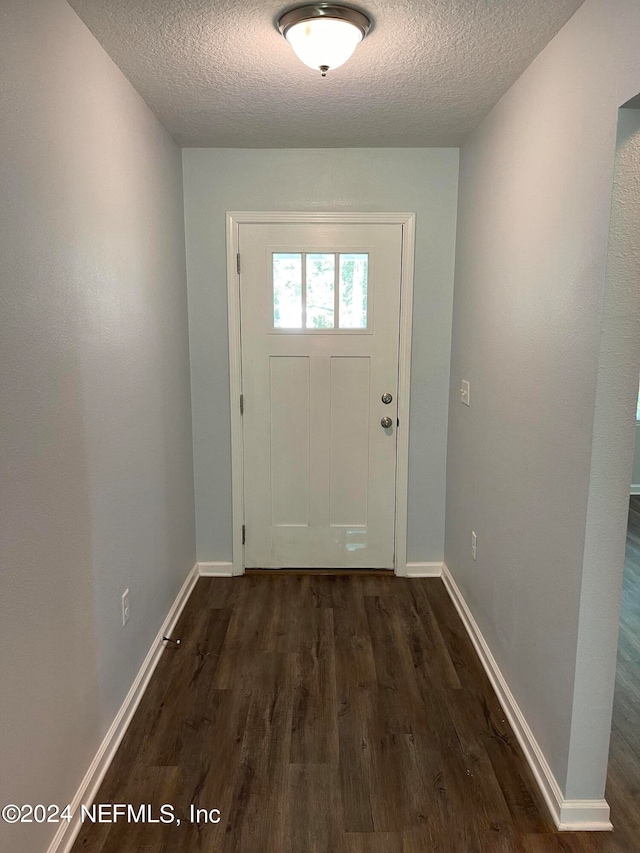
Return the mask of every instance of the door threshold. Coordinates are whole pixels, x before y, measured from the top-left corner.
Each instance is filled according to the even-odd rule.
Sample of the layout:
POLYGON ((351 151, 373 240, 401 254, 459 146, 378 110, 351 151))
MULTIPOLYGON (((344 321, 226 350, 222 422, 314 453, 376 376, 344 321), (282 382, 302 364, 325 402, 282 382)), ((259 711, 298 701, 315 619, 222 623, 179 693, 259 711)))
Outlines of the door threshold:
POLYGON ((356 575, 360 576, 364 575, 373 576, 394 576, 394 569, 332 569, 326 568, 312 569, 314 568, 300 569, 291 568, 271 569, 252 568, 244 570, 246 575, 252 574, 261 575, 269 574, 278 575, 308 575, 333 576, 356 575))

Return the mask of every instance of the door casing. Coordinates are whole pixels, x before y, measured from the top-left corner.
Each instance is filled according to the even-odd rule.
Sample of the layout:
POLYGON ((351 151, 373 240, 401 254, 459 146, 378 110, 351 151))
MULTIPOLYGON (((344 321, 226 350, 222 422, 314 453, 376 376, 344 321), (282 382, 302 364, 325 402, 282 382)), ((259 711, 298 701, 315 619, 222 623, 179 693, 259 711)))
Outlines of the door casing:
POLYGON ((398 413, 395 526, 395 575, 407 576, 406 546, 407 542, 410 385, 415 236, 415 213, 397 213, 271 212, 259 211, 255 212, 228 212, 226 216, 227 251, 228 324, 229 344, 232 475, 233 575, 244 575, 243 521, 244 517, 243 430, 240 402, 242 391, 240 284, 238 267, 239 225, 244 223, 259 224, 279 223, 386 224, 400 224, 402 228, 402 247, 398 371, 398 413))

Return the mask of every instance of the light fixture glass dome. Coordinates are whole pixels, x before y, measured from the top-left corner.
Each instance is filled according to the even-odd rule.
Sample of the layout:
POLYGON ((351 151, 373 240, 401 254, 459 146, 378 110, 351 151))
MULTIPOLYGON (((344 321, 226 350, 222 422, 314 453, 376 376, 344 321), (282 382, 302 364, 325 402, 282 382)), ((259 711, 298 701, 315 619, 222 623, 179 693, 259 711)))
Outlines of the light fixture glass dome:
POLYGON ((282 16, 278 23, 278 27, 300 60, 309 67, 321 71, 323 77, 328 71, 337 68, 346 62, 367 33, 371 25, 369 20, 362 12, 348 7, 319 3, 319 4, 295 8, 282 16))
POLYGON ((342 65, 348 60, 363 37, 362 32, 352 24, 346 21, 324 17, 301 22, 293 26, 287 31, 286 38, 300 60, 310 68, 332 70, 342 65))

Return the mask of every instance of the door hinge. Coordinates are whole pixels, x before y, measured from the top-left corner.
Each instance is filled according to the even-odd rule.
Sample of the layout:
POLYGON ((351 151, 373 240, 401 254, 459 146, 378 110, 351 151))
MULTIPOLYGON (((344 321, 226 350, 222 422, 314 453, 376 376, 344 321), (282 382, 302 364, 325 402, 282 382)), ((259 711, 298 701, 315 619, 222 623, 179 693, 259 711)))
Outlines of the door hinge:
POLYGON ((240 274, 241 270, 240 253, 237 253, 237 273, 240 274))
POLYGON ((244 396, 242 393, 240 396, 240 414, 243 415, 244 411, 244 396))
POLYGON ((244 524, 242 526, 242 544, 245 545, 246 539, 246 528, 244 524))

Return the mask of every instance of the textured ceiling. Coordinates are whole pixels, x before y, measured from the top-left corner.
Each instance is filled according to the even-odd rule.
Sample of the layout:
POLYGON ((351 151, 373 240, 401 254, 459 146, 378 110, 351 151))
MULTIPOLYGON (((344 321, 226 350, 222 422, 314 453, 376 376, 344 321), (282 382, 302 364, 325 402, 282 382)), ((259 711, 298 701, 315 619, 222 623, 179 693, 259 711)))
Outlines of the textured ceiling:
POLYGON ((456 146, 472 130, 579 6, 583 0, 367 0, 362 6, 372 18, 375 26, 348 63, 324 78, 301 63, 273 25, 285 6, 271 0, 70 0, 71 4, 173 136, 184 147, 339 147, 456 146))

